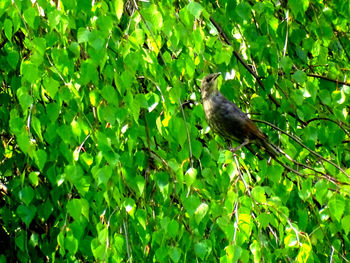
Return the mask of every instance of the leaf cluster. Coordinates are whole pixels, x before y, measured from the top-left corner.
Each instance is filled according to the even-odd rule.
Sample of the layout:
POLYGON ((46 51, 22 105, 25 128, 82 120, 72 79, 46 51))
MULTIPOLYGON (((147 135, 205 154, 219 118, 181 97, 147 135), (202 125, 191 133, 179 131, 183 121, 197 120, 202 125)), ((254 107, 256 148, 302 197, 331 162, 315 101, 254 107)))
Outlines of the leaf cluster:
POLYGON ((350 102, 350 84, 347 80, 349 60, 349 26, 350 8, 346 1, 289 0, 283 1, 220 0, 216 1, 87 1, 1 0, 0 5, 0 134, 1 138, 0 153, 0 262, 6 261, 165 262, 292 262, 350 261, 350 201, 349 197, 350 137, 349 106, 350 102), (259 127, 289 156, 281 163, 268 159, 260 160, 244 148, 233 155, 223 140, 211 132, 205 119, 198 89, 202 77, 211 72, 222 72, 220 91, 253 117, 274 124, 278 129, 259 123, 259 127))

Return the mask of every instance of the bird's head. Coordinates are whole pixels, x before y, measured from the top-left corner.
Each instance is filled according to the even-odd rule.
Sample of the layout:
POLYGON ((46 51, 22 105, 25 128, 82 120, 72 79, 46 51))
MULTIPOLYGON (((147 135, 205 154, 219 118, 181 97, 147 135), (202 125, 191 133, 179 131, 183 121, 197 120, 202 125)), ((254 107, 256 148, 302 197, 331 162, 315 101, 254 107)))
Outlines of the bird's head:
POLYGON ((202 96, 205 97, 209 95, 218 90, 218 83, 217 79, 220 75, 222 73, 213 73, 208 75, 203 78, 201 84, 201 88, 202 96))

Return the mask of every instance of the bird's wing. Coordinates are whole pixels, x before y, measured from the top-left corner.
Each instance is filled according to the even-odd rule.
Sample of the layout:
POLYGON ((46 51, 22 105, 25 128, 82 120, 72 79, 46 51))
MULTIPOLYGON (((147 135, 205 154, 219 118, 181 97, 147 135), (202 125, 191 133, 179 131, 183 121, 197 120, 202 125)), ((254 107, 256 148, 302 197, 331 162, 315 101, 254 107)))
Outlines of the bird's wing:
POLYGON ((215 106, 213 109, 213 116, 215 116, 215 122, 221 126, 216 129, 219 133, 225 137, 234 139, 239 141, 243 141, 248 136, 245 130, 245 125, 249 119, 246 114, 241 111, 234 103, 228 100, 219 92, 218 95, 212 98, 212 102, 215 106))
POLYGON ((276 146, 269 142, 267 135, 262 132, 255 124, 252 120, 250 120, 246 114, 239 109, 237 105, 232 102, 228 100, 220 93, 211 99, 214 106, 212 115, 215 119, 214 123, 216 132, 222 135, 223 137, 232 139, 237 141, 242 142, 246 139, 248 139, 256 144, 260 147, 264 148, 269 155, 274 158, 279 155, 279 151, 278 151, 276 146))

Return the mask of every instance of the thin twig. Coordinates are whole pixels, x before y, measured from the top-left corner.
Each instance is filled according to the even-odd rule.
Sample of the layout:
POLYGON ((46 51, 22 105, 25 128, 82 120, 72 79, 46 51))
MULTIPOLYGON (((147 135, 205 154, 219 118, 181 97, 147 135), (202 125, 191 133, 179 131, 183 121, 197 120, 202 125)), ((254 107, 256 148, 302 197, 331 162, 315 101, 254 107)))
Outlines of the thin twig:
POLYGON ((289 225, 295 233, 296 235, 297 241, 299 246, 301 246, 300 240, 299 237, 299 233, 297 229, 293 226, 289 218, 283 213, 282 214, 285 218, 287 221, 289 225))
MULTIPOLYGON (((263 90, 265 90, 263 83, 262 83, 260 78, 242 58, 237 51, 233 50, 233 53, 234 55, 239 61, 248 71, 249 73, 253 75, 256 80, 263 90)), ((210 16, 210 18, 209 18, 211 22, 217 30, 222 38, 223 38, 227 45, 229 45, 233 47, 232 43, 231 43, 226 34, 222 29, 220 25, 210 16)))
POLYGON ((312 154, 316 156, 322 160, 330 164, 336 168, 349 178, 350 178, 350 175, 347 174, 344 169, 339 166, 333 162, 325 158, 316 152, 312 150, 304 144, 302 143, 300 139, 286 132, 273 124, 263 120, 254 120, 252 121, 263 123, 270 126, 275 129, 281 132, 289 137, 299 144, 301 146, 306 149, 312 154))
POLYGON ((321 79, 336 83, 337 84, 342 84, 348 86, 350 86, 350 83, 348 82, 342 81, 331 79, 331 78, 320 75, 315 74, 311 73, 307 73, 307 76, 321 79))
POLYGON ((192 150, 190 134, 188 128, 186 118, 183 107, 182 108, 182 103, 179 97, 179 102, 181 107, 180 107, 185 126, 187 138, 189 142, 189 155, 191 167, 193 167, 193 159, 192 150))
POLYGON ((315 121, 320 120, 324 120, 332 122, 336 124, 350 137, 350 133, 341 125, 343 124, 329 118, 323 117, 315 117, 317 118, 313 118, 307 121, 306 122, 306 126, 312 122, 315 121))
MULTIPOLYGON (((265 90, 264 84, 262 83, 261 79, 251 68, 242 58, 237 51, 233 50, 234 55, 239 61, 248 71, 249 73, 253 75, 260 87, 264 90, 265 90)), ((226 34, 225 33, 216 21, 211 17, 210 16, 210 20, 219 33, 226 43, 232 47, 233 47, 232 43, 229 40, 226 34)), ((268 94, 269 99, 274 103, 276 107, 280 107, 280 103, 270 94, 268 94)), ((304 123, 297 115, 292 112, 288 112, 287 114, 291 116, 297 120, 301 123, 304 124, 304 123)))
POLYGON ((286 30, 285 43, 283 51, 283 57, 287 56, 286 55, 287 48, 288 38, 289 26, 288 28, 289 14, 289 9, 287 9, 286 16, 286 30))
POLYGON ((65 85, 66 86, 68 86, 68 84, 65 80, 61 74, 57 69, 50 59, 47 53, 45 53, 46 56, 48 60, 50 65, 51 65, 54 70, 58 75, 61 79, 65 85))
POLYGON ((155 150, 150 149, 150 153, 155 157, 159 159, 167 169, 172 176, 174 180, 175 179, 173 170, 172 169, 165 159, 160 156, 159 154, 154 151, 155 150))
MULTIPOLYGON (((149 31, 154 42, 158 50, 158 52, 163 62, 166 67, 166 69, 168 72, 169 74, 168 67, 168 66, 159 47, 155 37, 148 24, 147 23, 146 19, 144 18, 139 9, 135 0, 133 0, 133 3, 135 8, 139 14, 148 31, 149 31)), ((191 167, 193 167, 193 156, 192 151, 191 140, 188 128, 186 119, 182 105, 181 99, 179 97, 179 103, 180 105, 186 131, 187 138, 189 143, 189 155, 191 167)))
POLYGON ((333 261, 334 248, 332 244, 331 249, 331 253, 329 262, 332 263, 333 261))
POLYGON ((249 196, 251 196, 251 193, 249 187, 242 174, 239 168, 239 163, 236 155, 233 151, 234 158, 236 163, 238 173, 241 179, 244 184, 245 187, 247 191, 249 196))
POLYGON ((281 161, 276 158, 275 161, 281 165, 286 169, 290 171, 303 178, 306 178, 306 175, 303 174, 289 166, 285 164, 281 161))
POLYGON ((153 40, 158 50, 160 56, 164 64, 167 65, 165 60, 163 56, 161 50, 160 52, 160 47, 159 47, 155 37, 153 34, 153 33, 150 28, 146 21, 146 20, 141 13, 135 0, 132 0, 134 4, 135 9, 136 9, 145 25, 147 29, 150 33, 153 40))
POLYGON ((80 152, 83 147, 83 146, 88 138, 92 135, 91 134, 90 132, 85 138, 76 151, 77 155, 76 159, 74 160, 77 161, 78 159, 78 157, 80 152))
POLYGON ((123 219, 123 224, 125 236, 126 241, 126 245, 128 257, 128 262, 132 263, 132 258, 131 249, 129 241, 129 234, 127 229, 127 225, 126 224, 125 219, 123 219))
POLYGON ((235 217, 236 221, 234 223, 234 228, 233 243, 234 245, 236 242, 236 234, 238 227, 239 222, 238 213, 238 197, 237 200, 234 210, 235 217))
POLYGON ((301 243, 299 237, 299 231, 293 226, 291 221, 286 214, 281 211, 272 205, 270 204, 265 204, 269 207, 274 210, 275 210, 275 212, 279 214, 286 219, 286 220, 288 224, 294 232, 296 236, 298 245, 301 246, 301 243))
POLYGON ((27 128, 29 135, 30 140, 33 140, 33 137, 31 131, 31 122, 32 112, 34 104, 33 101, 34 101, 33 94, 33 83, 31 86, 31 93, 30 95, 32 99, 32 102, 30 106, 28 115, 27 124, 27 128))
POLYGON ((339 181, 331 176, 326 174, 326 173, 321 172, 310 166, 306 164, 301 163, 297 161, 292 158, 287 154, 284 151, 280 150, 280 151, 287 159, 291 161, 295 164, 304 168, 307 169, 314 171, 316 173, 322 175, 319 177, 325 179, 328 181, 332 183, 338 187, 338 184, 348 185, 349 184, 345 183, 339 181))

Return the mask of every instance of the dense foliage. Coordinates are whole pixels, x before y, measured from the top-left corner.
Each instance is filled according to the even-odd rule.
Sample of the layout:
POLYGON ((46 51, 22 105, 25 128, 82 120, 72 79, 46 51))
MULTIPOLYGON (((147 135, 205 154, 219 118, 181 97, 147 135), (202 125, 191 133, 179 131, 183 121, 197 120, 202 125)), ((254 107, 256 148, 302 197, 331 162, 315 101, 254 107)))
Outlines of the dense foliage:
POLYGON ((350 176, 350 126, 349 122, 350 84, 347 80, 350 58, 350 6, 348 1, 296 0, 285 1, 269 0, 170 1, 74 0, 0 0, 0 120, 1 146, 0 186, 1 194, 0 221, 0 262, 12 261, 155 262, 337 262, 350 260, 350 176), (211 72, 222 72, 219 82, 221 92, 255 119, 266 121, 256 124, 288 155, 272 161, 263 152, 264 160, 260 160, 244 148, 233 155, 225 141, 211 132, 205 120, 200 98, 200 78, 211 72))

